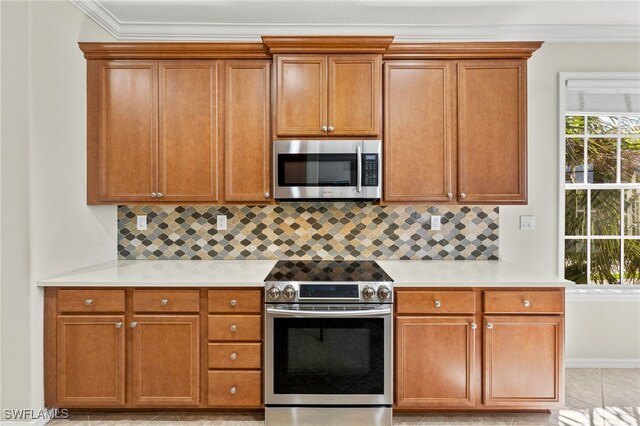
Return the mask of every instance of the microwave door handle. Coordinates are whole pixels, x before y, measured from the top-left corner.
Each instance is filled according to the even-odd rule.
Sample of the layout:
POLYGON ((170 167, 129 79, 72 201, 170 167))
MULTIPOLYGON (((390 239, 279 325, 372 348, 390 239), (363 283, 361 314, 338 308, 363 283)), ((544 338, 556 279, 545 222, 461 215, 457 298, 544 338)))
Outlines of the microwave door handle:
POLYGON ((362 190, 362 184, 361 180, 362 168, 362 153, 362 149, 360 145, 359 144, 356 148, 357 160, 357 183, 356 192, 361 194, 362 190))
POLYGON ((375 309, 356 311, 316 311, 294 310, 271 308, 266 309, 267 314, 275 314, 283 316, 297 317, 301 318, 306 317, 319 317, 342 318, 346 318, 368 316, 378 316, 391 314, 391 308, 375 309))

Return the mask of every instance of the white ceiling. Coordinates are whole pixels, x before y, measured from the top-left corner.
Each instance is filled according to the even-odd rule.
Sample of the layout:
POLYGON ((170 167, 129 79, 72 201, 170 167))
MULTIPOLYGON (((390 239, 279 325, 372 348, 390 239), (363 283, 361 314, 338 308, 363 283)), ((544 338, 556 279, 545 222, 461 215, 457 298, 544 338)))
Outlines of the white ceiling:
POLYGON ((519 0, 486 1, 474 0, 356 0, 345 1, 287 0, 68 0, 119 40, 259 40, 261 35, 322 35, 329 34, 352 35, 395 35, 397 40, 410 41, 512 40, 575 41, 640 41, 640 0, 529 1, 519 0))

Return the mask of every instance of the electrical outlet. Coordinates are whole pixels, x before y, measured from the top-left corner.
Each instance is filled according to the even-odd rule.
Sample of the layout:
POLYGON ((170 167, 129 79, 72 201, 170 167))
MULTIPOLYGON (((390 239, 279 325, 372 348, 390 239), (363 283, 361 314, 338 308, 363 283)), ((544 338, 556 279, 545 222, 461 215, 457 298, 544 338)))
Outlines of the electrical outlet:
POLYGON ((216 222, 216 224, 217 230, 227 230, 227 219, 226 215, 217 215, 216 222))
POLYGON ((521 215, 520 218, 520 230, 526 231, 530 231, 535 230, 535 216, 533 215, 521 215))
POLYGON ((147 230, 147 215, 137 215, 136 218, 136 226, 137 230, 147 230))
POLYGON ((441 230, 441 216, 439 215, 432 215, 431 218, 431 230, 441 230))

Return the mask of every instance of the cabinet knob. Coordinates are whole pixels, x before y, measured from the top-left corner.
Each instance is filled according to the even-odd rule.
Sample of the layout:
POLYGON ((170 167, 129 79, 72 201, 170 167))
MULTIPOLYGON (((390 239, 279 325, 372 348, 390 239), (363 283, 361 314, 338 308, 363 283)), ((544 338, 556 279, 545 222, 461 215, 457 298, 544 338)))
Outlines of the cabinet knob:
POLYGON ((264 195, 265 198, 269 198, 270 197, 270 193, 269 192, 265 192, 264 195))
POLYGON ((524 307, 529 307, 530 305, 530 301, 526 299, 522 301, 522 303, 524 307))
POLYGON ((466 193, 462 192, 460 194, 460 199, 465 199, 466 195, 466 193))
POLYGON ((233 299, 229 301, 230 305, 231 306, 233 307, 237 306, 237 300, 235 299, 233 299))
POLYGON ((453 196, 453 193, 452 192, 448 192, 447 195, 448 199, 451 200, 452 200, 453 196))
POLYGON ((335 130, 333 126, 329 126, 328 128, 328 132, 333 132, 335 130))
POLYGON ((84 303, 85 303, 85 305, 89 306, 93 304, 93 299, 89 298, 87 299, 86 299, 84 303))
POLYGON ((237 358, 237 354, 238 353, 234 352, 230 354, 230 359, 232 360, 236 360, 237 358))
POLYGON ((160 192, 157 193, 157 198, 159 198, 163 197, 163 194, 160 192))
POLYGON ((477 325, 475 322, 470 324, 472 330, 476 330, 477 329, 477 325))
POLYGON ((132 328, 136 328, 137 324, 138 324, 137 321, 133 321, 130 323, 130 327, 132 328))
POLYGON ((152 192, 151 195, 152 198, 156 198, 158 194, 154 192, 152 192))
POLYGON ((229 391, 230 394, 235 395, 237 393, 237 389, 236 386, 234 386, 230 388, 229 391))
POLYGON ((327 126, 322 126, 321 129, 323 132, 327 132, 328 129, 327 126))
POLYGON ((237 330, 237 326, 236 324, 232 324, 230 327, 230 331, 232 332, 236 332, 237 330))
POLYGON ((487 329, 491 329, 493 328, 493 324, 490 322, 486 324, 487 329))
POLYGON ((169 301, 167 300, 169 299, 162 299, 160 302, 160 304, 164 306, 167 305, 169 301))
POLYGON ((437 308, 441 307, 441 302, 438 300, 437 299, 434 303, 434 306, 437 308))
POLYGON ((119 329, 120 328, 122 327, 123 323, 121 322, 116 322, 115 325, 115 327, 119 329))

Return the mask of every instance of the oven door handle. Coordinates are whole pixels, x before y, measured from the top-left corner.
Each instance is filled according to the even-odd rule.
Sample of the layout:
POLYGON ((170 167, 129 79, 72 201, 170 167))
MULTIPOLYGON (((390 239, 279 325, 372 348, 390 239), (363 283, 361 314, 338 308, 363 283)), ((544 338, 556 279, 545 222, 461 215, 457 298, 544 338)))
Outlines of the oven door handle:
POLYGON ((376 309, 347 311, 327 311, 305 310, 295 310, 271 308, 266 309, 267 314, 274 314, 293 317, 319 317, 342 318, 389 315, 392 313, 391 308, 376 309))
POLYGON ((356 192, 361 194, 362 190, 362 157, 362 150, 360 145, 359 144, 356 148, 357 162, 357 176, 356 183, 357 181, 356 192))

